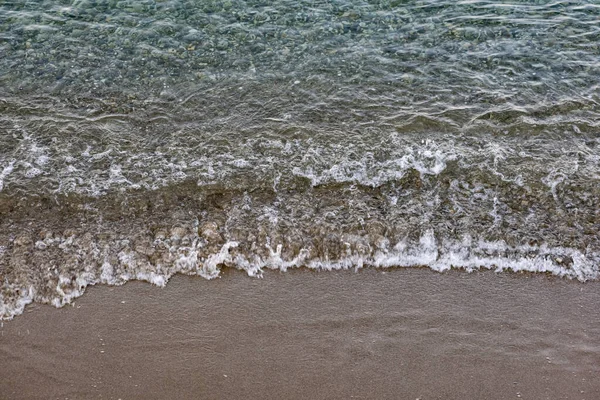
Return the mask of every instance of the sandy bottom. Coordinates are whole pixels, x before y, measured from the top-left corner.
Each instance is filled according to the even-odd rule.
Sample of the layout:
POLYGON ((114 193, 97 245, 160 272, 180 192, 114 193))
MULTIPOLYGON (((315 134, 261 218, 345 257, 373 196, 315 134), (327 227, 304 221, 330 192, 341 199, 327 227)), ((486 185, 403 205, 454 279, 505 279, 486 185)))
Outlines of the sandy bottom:
POLYGON ((600 281, 584 284, 563 279, 531 275, 453 272, 441 274, 424 269, 401 269, 384 272, 367 268, 359 272, 314 272, 306 270, 266 273, 263 279, 252 279, 237 271, 225 271, 222 278, 214 281, 182 276, 174 277, 164 290, 138 281, 121 287, 93 287, 73 305, 60 309, 36 305, 27 308, 25 314, 3 323, 0 339, 0 398, 7 399, 287 399, 600 399, 600 281))

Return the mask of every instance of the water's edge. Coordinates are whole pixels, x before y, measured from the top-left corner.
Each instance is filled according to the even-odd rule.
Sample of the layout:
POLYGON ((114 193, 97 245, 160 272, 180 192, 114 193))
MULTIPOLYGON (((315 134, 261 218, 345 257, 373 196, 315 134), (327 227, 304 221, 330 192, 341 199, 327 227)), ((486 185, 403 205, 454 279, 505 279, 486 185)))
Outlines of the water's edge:
MULTIPOLYGON (((139 191, 93 199, 74 196, 58 198, 4 197, 0 199, 0 274, 3 282, 0 309, 0 318, 9 319, 21 313, 28 303, 37 302, 63 306, 82 294, 86 286, 97 284, 119 285, 131 280, 143 280, 162 287, 175 273, 198 275, 208 279, 218 277, 223 266, 244 270, 251 276, 261 276, 263 269, 307 268, 317 270, 408 267, 426 267, 439 272, 454 268, 470 271, 482 269, 501 271, 547 273, 584 282, 598 279, 600 259, 592 224, 589 235, 581 235, 580 225, 569 235, 568 225, 547 224, 556 212, 555 205, 546 210, 543 203, 504 209, 503 215, 491 215, 483 209, 461 213, 441 201, 429 215, 426 207, 419 216, 408 207, 411 201, 430 203, 431 196, 420 199, 419 192, 434 183, 416 172, 391 186, 372 187, 353 185, 329 185, 313 187, 309 182, 299 182, 297 187, 279 191, 262 189, 247 191, 200 188, 191 182, 151 192, 139 191), (406 197, 404 204, 389 196, 392 191, 406 197), (562 229, 565 236, 555 236, 562 229)), ((562 222, 570 220, 566 213, 562 222)))

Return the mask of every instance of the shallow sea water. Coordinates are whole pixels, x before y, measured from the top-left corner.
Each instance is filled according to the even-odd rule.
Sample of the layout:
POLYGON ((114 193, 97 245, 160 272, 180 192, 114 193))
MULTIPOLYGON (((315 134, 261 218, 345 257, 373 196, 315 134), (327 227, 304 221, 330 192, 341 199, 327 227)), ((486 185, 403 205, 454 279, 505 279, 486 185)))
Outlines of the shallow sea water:
POLYGON ((0 1, 0 318, 11 318, 33 301, 63 306, 95 283, 120 284, 135 278, 163 285, 177 272, 215 278, 223 267, 240 268, 257 277, 267 268, 351 269, 426 266, 441 272, 450 268, 544 272, 584 281, 598 279, 600 268, 600 5, 589 1, 462 2, 426 1, 64 1, 0 1))

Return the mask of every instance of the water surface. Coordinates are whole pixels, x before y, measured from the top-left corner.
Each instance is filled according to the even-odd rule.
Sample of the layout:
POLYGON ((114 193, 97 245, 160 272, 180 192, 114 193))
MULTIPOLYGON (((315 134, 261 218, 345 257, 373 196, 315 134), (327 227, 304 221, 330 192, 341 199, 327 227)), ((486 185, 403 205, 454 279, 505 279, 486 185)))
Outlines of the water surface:
POLYGON ((93 283, 119 284, 136 278, 162 285, 177 271, 214 279, 224 265, 240 268, 257 277, 266 268, 285 269, 302 266, 317 269, 426 266, 440 271, 452 268, 546 272, 582 281, 598 279, 600 261, 600 83, 600 5, 589 1, 420 1, 174 1, 0 1, 0 274, 2 281, 0 316, 10 318, 32 300, 64 305, 93 283))

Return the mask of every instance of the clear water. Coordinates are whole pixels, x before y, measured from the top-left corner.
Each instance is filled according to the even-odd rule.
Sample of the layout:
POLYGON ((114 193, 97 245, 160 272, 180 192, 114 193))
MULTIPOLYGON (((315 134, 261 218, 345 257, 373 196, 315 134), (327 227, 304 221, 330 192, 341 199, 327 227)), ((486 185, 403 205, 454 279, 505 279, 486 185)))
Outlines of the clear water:
POLYGON ((119 284, 131 279, 144 279, 162 285, 176 272, 216 277, 223 266, 241 268, 256 276, 265 268, 308 267, 318 269, 425 266, 438 270, 457 268, 545 272, 582 280, 598 279, 600 263, 600 4, 593 1, 422 1, 52 1, 0 1, 0 275, 3 280, 0 315, 10 318, 32 300, 64 305, 93 283, 119 284))

